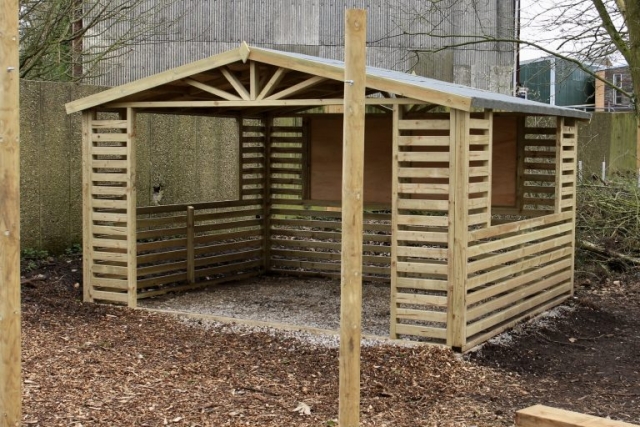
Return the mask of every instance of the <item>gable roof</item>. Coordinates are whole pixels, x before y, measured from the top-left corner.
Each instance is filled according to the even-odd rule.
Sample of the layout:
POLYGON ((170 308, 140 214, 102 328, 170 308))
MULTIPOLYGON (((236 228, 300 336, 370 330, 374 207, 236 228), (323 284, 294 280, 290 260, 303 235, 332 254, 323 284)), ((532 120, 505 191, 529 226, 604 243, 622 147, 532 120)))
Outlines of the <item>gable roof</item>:
MULTIPOLYGON (((326 79, 324 93, 337 93, 344 83, 344 62, 300 54, 261 48, 250 47, 245 42, 238 48, 194 62, 86 97, 66 104, 67 114, 121 101, 135 102, 147 100, 170 101, 175 98, 158 98, 163 88, 170 89, 179 96, 180 88, 172 85, 180 84, 185 79, 190 80, 192 86, 200 83, 194 78, 222 67, 230 66, 235 63, 245 63, 249 60, 259 63, 326 79)), ((502 110, 521 113, 560 116, 582 119, 590 119, 590 114, 582 111, 526 100, 520 98, 410 74, 373 67, 366 67, 366 85, 369 92, 386 92, 420 101, 468 111, 476 108, 502 110)), ((309 87, 315 85, 323 79, 309 80, 309 87)), ((320 99, 317 92, 307 98, 320 99)), ((233 81, 228 77, 229 82, 233 85, 233 81)))

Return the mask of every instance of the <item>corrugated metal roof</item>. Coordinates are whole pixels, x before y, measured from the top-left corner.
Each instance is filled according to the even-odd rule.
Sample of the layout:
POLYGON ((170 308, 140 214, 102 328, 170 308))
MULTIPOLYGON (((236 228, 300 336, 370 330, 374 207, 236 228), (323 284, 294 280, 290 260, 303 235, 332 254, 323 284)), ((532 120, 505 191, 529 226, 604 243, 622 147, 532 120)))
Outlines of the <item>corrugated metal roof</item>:
MULTIPOLYGON (((591 114, 582 111, 526 100, 511 96, 396 71, 373 67, 367 67, 367 87, 388 92, 388 87, 394 87, 395 93, 417 100, 436 103, 438 99, 443 101, 440 105, 450 106, 464 104, 464 109, 473 108, 502 110, 529 114, 558 116, 589 119, 591 114), (454 103, 453 98, 463 102, 454 103)), ((113 88, 107 91, 67 104, 67 112, 78 111, 121 99, 129 95, 136 94, 191 75, 213 68, 223 57, 229 64, 243 47, 230 51, 127 84, 113 88)), ((245 50, 262 52, 261 58, 264 62, 285 60, 294 70, 297 64, 303 67, 306 73, 313 74, 316 68, 321 75, 323 69, 335 78, 343 78, 345 65, 343 61, 269 49, 252 47, 243 44, 245 50)))
MULTIPOLYGON (((444 94, 450 94, 466 98, 471 100, 471 107, 493 109, 532 114, 538 114, 589 119, 591 115, 585 112, 569 108, 559 107, 484 90, 401 72, 373 67, 367 67, 366 71, 368 75, 403 84, 444 94)), ((275 53, 297 59, 311 62, 344 70, 344 61, 316 57, 302 54, 259 48, 261 50, 275 53)))

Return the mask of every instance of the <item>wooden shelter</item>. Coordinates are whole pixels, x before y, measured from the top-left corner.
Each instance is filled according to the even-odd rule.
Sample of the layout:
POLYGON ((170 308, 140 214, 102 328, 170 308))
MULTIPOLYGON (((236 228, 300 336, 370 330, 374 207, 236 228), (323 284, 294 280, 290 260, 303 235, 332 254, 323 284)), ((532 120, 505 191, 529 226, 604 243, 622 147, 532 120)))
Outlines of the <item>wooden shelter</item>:
MULTIPOLYGON (((83 112, 84 301, 110 301, 134 306, 141 298, 269 273, 339 276, 342 115, 337 113, 343 104, 344 68, 343 62, 247 46, 244 42, 239 48, 68 103, 67 113, 83 112), (165 113, 233 117, 239 122, 239 187, 237 200, 194 204, 140 207, 136 205, 135 170, 136 113, 165 113), (283 125, 282 117, 298 117, 283 125)), ((464 350, 480 343, 522 319, 557 305, 573 293, 577 120, 590 118, 586 113, 388 70, 368 68, 366 82, 368 112, 365 125, 364 222, 364 279, 391 281, 391 336, 414 337, 464 350)))

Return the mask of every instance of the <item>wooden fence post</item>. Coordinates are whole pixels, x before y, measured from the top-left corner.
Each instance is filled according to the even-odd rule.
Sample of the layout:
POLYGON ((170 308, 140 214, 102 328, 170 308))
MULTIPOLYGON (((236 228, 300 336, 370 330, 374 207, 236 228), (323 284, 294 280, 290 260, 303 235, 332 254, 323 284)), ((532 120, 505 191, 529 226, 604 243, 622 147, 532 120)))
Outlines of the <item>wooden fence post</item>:
POLYGON ((5 0, 0 3, 0 69, 0 425, 11 427, 20 425, 21 417, 21 323, 20 300, 20 212, 19 135, 19 111, 18 0, 5 0))
POLYGON ((195 210, 193 206, 188 206, 187 209, 186 225, 187 227, 187 280, 190 285, 195 283, 195 233, 194 229, 195 227, 195 210))
POLYGON ((363 195, 365 88, 366 72, 365 68, 366 50, 366 11, 358 9, 346 10, 345 23, 345 67, 342 196, 341 308, 340 327, 339 392, 339 426, 344 427, 355 427, 359 425, 360 387, 360 359, 362 288, 363 195))

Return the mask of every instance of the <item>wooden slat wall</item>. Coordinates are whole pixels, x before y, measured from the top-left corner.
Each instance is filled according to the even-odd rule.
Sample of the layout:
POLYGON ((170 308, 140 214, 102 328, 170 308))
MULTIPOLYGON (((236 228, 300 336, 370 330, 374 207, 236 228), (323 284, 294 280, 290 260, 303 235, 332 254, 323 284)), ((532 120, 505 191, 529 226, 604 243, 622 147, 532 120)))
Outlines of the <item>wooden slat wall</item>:
MULTIPOLYGON (((340 277, 341 221, 340 206, 338 202, 316 202, 289 201, 285 203, 277 202, 272 205, 271 234, 271 269, 276 272, 293 275, 306 275, 332 277, 340 277)), ((364 256, 363 279, 371 281, 388 281, 389 273, 390 232, 391 230, 389 213, 372 212, 365 205, 364 227, 363 246, 364 256)))
POLYGON ((176 205, 138 208, 137 255, 137 276, 138 298, 145 298, 173 291, 192 289, 218 283, 251 277, 260 274, 263 269, 263 214, 262 199, 205 203, 189 205, 176 205), (193 210, 192 219, 188 213, 191 206, 193 210), (189 250, 189 242, 193 242, 193 249, 189 250))
POLYGON ((394 154, 392 215, 396 230, 393 237, 392 247, 391 336, 418 336, 430 341, 444 343, 447 337, 447 312, 449 217, 450 170, 449 166, 450 146, 450 115, 435 115, 431 118, 403 120, 400 111, 395 109, 394 136, 397 146, 394 154))
POLYGON ((283 202, 287 200, 303 200, 303 183, 306 177, 305 175, 308 169, 306 164, 307 158, 305 151, 308 147, 305 142, 306 136, 305 126, 300 119, 280 119, 275 121, 270 128, 269 147, 269 178, 271 203, 283 202))
POLYGON ((469 232, 467 296, 467 342, 465 348, 469 348, 487 340, 524 317, 543 311, 557 304, 572 293, 573 242, 573 212, 567 211, 476 230, 469 232))
POLYGON ((520 214, 527 217, 532 217, 553 213, 555 206, 555 175, 556 153, 556 127, 546 126, 542 124, 529 125, 524 128, 524 142, 523 146, 524 168, 524 181, 523 210, 520 214))
POLYGON ((240 199, 245 200, 263 198, 265 181, 267 171, 265 162, 267 154, 266 151, 266 128, 264 124, 257 120, 239 118, 239 124, 240 148, 239 152, 240 160, 240 189, 240 199))
POLYGON ((97 119, 94 112, 85 112, 83 118, 83 187, 84 209, 84 301, 106 301, 127 304, 135 308, 136 302, 136 290, 130 279, 135 271, 135 241, 131 240, 132 226, 135 231, 135 215, 131 209, 135 204, 134 111, 130 109, 118 119, 97 119))

